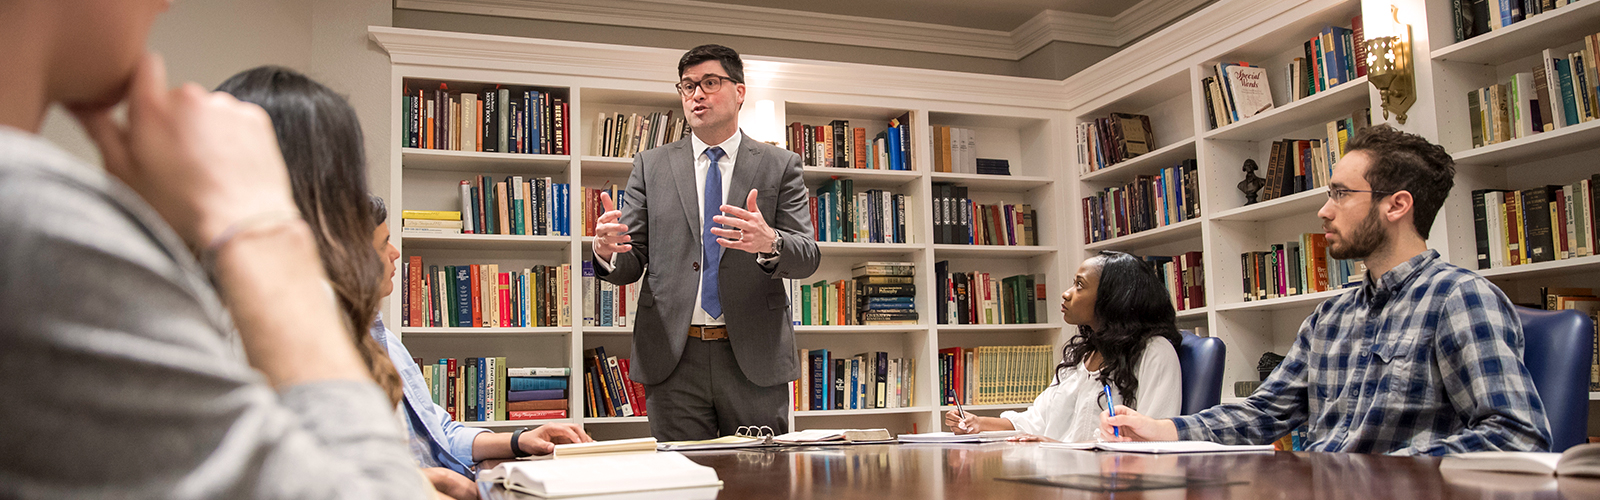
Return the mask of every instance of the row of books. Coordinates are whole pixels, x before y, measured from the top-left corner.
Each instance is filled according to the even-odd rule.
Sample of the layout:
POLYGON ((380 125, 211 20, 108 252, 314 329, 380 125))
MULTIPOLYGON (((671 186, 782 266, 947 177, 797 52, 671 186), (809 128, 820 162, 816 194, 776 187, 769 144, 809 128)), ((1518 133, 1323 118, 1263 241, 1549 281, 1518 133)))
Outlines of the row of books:
POLYGON ((496 182, 490 175, 480 175, 472 181, 462 180, 459 185, 462 211, 458 212, 444 211, 405 211, 402 216, 407 219, 445 220, 425 226, 428 231, 412 230, 409 224, 402 230, 408 233, 429 234, 570 235, 569 211, 564 208, 570 206, 570 184, 556 183, 550 176, 525 179, 521 176, 510 176, 496 182), (449 217, 452 213, 457 224, 449 224, 449 217))
POLYGON ((790 386, 793 396, 793 409, 799 411, 899 408, 915 406, 915 362, 913 358, 890 358, 887 352, 865 352, 846 358, 835 358, 829 349, 799 349, 798 353, 802 370, 801 378, 790 386))
POLYGON ((944 405, 964 404, 985 405, 1031 403, 1052 381, 1057 358, 1051 345, 1027 346, 983 346, 972 348, 951 347, 939 350, 941 399, 944 405))
POLYGON ((583 326, 608 327, 628 327, 637 313, 637 304, 639 296, 640 281, 622 286, 598 279, 595 274, 592 261, 585 259, 582 264, 582 282, 583 326))
POLYGON ((580 220, 584 221, 583 236, 593 236, 598 217, 604 213, 600 196, 602 192, 608 194, 618 210, 622 209, 627 206, 624 187, 614 184, 597 188, 581 187, 582 202, 580 206, 580 220))
POLYGON ((1206 307, 1206 288, 1203 268, 1203 254, 1198 250, 1174 256, 1145 256, 1144 259, 1162 280, 1177 311, 1206 307))
POLYGON ((1025 274, 996 279, 989 273, 950 271, 948 261, 940 261, 935 264, 938 298, 937 312, 940 324, 1032 324, 1047 323, 1049 296, 1044 274, 1025 274))
MULTIPOLYGON (((1558 288, 1540 287, 1541 304, 1529 304, 1548 310, 1577 310, 1586 315, 1594 322, 1598 331, 1600 331, 1600 298, 1592 288, 1558 288)), ((1597 335, 1592 348, 1596 354, 1592 358, 1589 391, 1600 391, 1600 335, 1597 335)))
POLYGON ((411 256, 403 275, 403 326, 418 327, 512 327, 571 326, 570 265, 537 265, 527 268, 502 272, 498 264, 452 265, 425 265, 421 256, 411 256))
POLYGON ((496 85, 464 84, 481 90, 450 90, 447 83, 440 83, 437 90, 405 88, 401 112, 405 122, 402 141, 408 147, 417 148, 462 151, 568 155, 568 128, 569 104, 565 95, 530 89, 511 89, 496 85))
POLYGON ((424 364, 422 358, 413 358, 421 370, 425 382, 435 403, 446 409, 454 420, 467 422, 567 418, 567 368, 509 368, 505 357, 474 357, 470 358, 441 358, 435 363, 424 364))
POLYGON ((1364 280, 1365 269, 1360 261, 1335 259, 1329 255, 1324 233, 1306 233, 1296 241, 1270 245, 1267 251, 1246 252, 1241 254, 1242 281, 1245 301, 1257 301, 1289 296, 1315 293, 1338 288, 1364 280))
POLYGON ((630 158, 640 152, 672 143, 687 137, 690 132, 687 122, 682 116, 673 116, 672 110, 644 115, 633 113, 627 116, 620 113, 612 115, 601 113, 596 118, 593 154, 597 156, 630 158))
POLYGON ((936 244, 998 245, 1007 246, 1038 245, 1037 214, 1030 204, 979 204, 969 198, 967 187, 946 183, 933 183, 934 238, 936 244))
POLYGON ((993 175, 1009 175, 1009 161, 1001 159, 977 158, 978 145, 976 132, 970 129, 935 125, 931 131, 934 171, 941 172, 993 175))
POLYGON ((1266 69, 1243 62, 1231 63, 1225 62, 1213 65, 1213 75, 1202 79, 1208 122, 1213 129, 1246 119, 1273 108, 1274 104, 1266 69))
POLYGON ((1508 81, 1469 91, 1467 97, 1472 146, 1477 147, 1527 137, 1600 118, 1600 77, 1596 73, 1594 54, 1600 51, 1600 33, 1584 37, 1582 49, 1566 53, 1566 58, 1555 57, 1564 52, 1551 49, 1543 50, 1542 63, 1529 71, 1512 74, 1508 81))
POLYGON ((1330 26, 1324 28, 1318 35, 1303 43, 1305 58, 1296 58, 1285 66, 1286 85, 1283 92, 1283 102, 1291 102, 1308 97, 1350 81, 1366 76, 1368 68, 1364 35, 1362 25, 1362 17, 1358 15, 1352 19, 1350 28, 1330 26))
POLYGON ((794 122, 790 124, 788 145, 790 150, 800 155, 804 166, 821 167, 890 170, 912 170, 910 138, 911 122, 911 113, 907 112, 899 117, 890 120, 885 130, 869 138, 865 128, 851 127, 849 120, 834 120, 826 125, 810 125, 794 122))
POLYGON ((809 199, 815 242, 830 242, 909 243, 905 212, 911 196, 874 188, 861 192, 855 192, 853 180, 834 177, 823 183, 809 199))
POLYGON ((1082 199, 1085 243, 1092 243, 1182 222, 1200 217, 1198 168, 1195 160, 1185 160, 1180 164, 1162 169, 1155 175, 1139 175, 1132 183, 1108 188, 1082 199))
POLYGON ((1076 125, 1077 157, 1081 174, 1086 174, 1112 166, 1156 149, 1152 128, 1148 116, 1128 113, 1113 113, 1109 116, 1082 122, 1076 125))
POLYGON ((858 263, 852 270, 853 278, 849 280, 821 281, 811 284, 790 280, 791 324, 806 326, 841 325, 915 325, 919 319, 915 303, 914 262, 875 262, 858 263))
POLYGON ((1597 224, 1596 215, 1600 210, 1600 174, 1595 174, 1590 178, 1565 185, 1549 185, 1520 190, 1481 189, 1472 192, 1478 266, 1482 269, 1591 256, 1600 248, 1600 235, 1596 234, 1597 224))
POLYGON ((584 350, 585 413, 589 417, 621 417, 648 416, 645 401, 645 389, 643 385, 630 379, 630 361, 627 357, 608 356, 603 346, 584 350))
POLYGON ((1451 2, 1451 12, 1454 30, 1454 37, 1457 42, 1507 27, 1538 15, 1554 13, 1558 9, 1580 0, 1468 0, 1451 2))

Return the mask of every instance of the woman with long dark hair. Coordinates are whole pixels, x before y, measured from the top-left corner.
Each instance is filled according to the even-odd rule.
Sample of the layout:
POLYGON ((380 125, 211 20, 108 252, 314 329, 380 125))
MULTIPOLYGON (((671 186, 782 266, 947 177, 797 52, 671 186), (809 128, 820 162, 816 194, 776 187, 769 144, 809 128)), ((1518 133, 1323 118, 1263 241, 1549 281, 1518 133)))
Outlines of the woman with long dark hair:
POLYGON ((1175 312, 1169 295, 1154 271, 1139 258, 1122 252, 1104 251, 1083 261, 1067 291, 1062 294, 1063 320, 1078 327, 1079 333, 1064 344, 1062 361, 1055 368, 1055 381, 1037 396, 1032 406, 1023 412, 1007 411, 997 418, 948 411, 944 421, 957 433, 1006 430, 1016 430, 1041 439, 1068 442, 1095 441, 1100 412, 1107 407, 1105 388, 1109 386, 1116 404, 1126 405, 1148 415, 1176 416, 1181 404, 1181 372, 1175 348, 1181 339, 1175 326, 1175 312))

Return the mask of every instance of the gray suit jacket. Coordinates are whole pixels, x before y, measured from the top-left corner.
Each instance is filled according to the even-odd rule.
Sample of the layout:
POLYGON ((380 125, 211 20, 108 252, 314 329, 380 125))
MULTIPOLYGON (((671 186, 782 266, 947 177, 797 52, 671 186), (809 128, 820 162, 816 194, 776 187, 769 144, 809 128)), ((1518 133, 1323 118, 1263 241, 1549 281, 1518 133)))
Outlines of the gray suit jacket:
MULTIPOLYGON (((674 370, 684 350, 700 277, 702 217, 695 177, 692 139, 685 139, 635 155, 620 221, 629 228, 632 250, 616 255, 614 269, 609 272, 595 263, 596 277, 621 286, 643 278, 634 328, 631 378, 645 384, 663 383, 674 370)), ((741 206, 751 189, 758 189, 757 205, 766 222, 778 232, 781 256, 772 272, 762 269, 753 253, 724 249, 719 268, 720 294, 733 351, 745 378, 762 387, 794 381, 799 375, 787 294, 781 278, 802 279, 816 271, 820 259, 813 233, 800 159, 795 153, 745 137, 741 141, 725 204, 741 206)))

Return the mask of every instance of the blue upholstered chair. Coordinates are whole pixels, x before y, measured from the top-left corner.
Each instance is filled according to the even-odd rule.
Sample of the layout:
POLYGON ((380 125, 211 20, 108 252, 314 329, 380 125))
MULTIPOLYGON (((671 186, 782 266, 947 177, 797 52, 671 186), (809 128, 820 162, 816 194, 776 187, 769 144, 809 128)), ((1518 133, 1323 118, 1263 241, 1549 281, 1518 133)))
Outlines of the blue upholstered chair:
POLYGON ((1552 311, 1515 307, 1523 326, 1525 341, 1524 361, 1529 370, 1548 417, 1552 433, 1551 452, 1561 452, 1586 440, 1589 403, 1588 387, 1595 330, 1592 320, 1580 312, 1570 310, 1552 311))
POLYGON ((1211 337, 1200 337, 1187 330, 1183 330, 1181 344, 1177 351, 1182 373, 1182 395, 1181 415, 1190 415, 1220 403, 1226 346, 1220 339, 1211 337))

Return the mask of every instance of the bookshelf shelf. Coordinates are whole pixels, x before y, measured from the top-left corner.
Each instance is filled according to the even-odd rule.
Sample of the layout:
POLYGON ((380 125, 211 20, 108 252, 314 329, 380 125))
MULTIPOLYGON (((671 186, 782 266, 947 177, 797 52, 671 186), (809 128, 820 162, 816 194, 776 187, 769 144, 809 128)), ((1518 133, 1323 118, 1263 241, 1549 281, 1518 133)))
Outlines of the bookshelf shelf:
POLYGON ((572 333, 572 327, 480 328, 440 327, 400 327, 399 331, 404 335, 416 334, 423 335, 556 335, 566 335, 572 333))
POLYGON ((632 335, 633 331, 632 327, 608 327, 586 326, 581 328, 584 334, 617 335, 632 335))
POLYGON ((869 169, 840 168, 807 166, 803 168, 803 177, 806 183, 811 186, 818 185, 834 177, 851 179, 857 189, 886 188, 897 188, 916 181, 922 177, 919 172, 869 169))
POLYGON ((929 407, 915 406, 913 407, 842 410, 815 410, 793 411, 793 416, 797 418, 853 416, 866 415, 887 415, 917 413, 925 413, 933 410, 929 407))
POLYGON ((1033 257, 1057 253, 1057 248, 1053 246, 1042 246, 1020 245, 1013 246, 999 245, 973 245, 939 244, 933 247, 939 259, 956 258, 978 258, 1033 257))
POLYGON ((583 425, 600 424, 617 424, 640 423, 648 423, 648 416, 636 416, 634 417, 590 417, 582 419, 583 425))
POLYGON ((1484 277, 1499 280, 1519 280, 1539 278, 1548 278, 1600 270, 1600 256, 1591 256, 1573 259, 1557 260, 1537 263, 1478 270, 1474 272, 1484 277))
MULTIPOLYGON (((1526 163, 1600 148, 1600 119, 1587 122, 1504 142, 1452 153, 1457 164, 1491 166, 1504 166, 1509 163, 1526 163)), ((1595 3, 1600 6, 1600 0, 1595 3)))
POLYGON ((463 234, 459 235, 430 235, 406 234, 402 232, 401 237, 407 249, 454 250, 523 250, 538 251, 563 250, 572 243, 571 236, 536 236, 463 234))
POLYGON ((1600 24, 1600 1, 1589 0, 1575 2, 1551 12, 1535 16, 1507 27, 1445 46, 1431 53, 1432 60, 1490 65, 1496 65, 1538 52, 1555 44, 1564 44, 1596 32, 1596 26, 1600 24))
POLYGON ((1179 321, 1189 321, 1198 319, 1202 320, 1208 317, 1209 307, 1202 307, 1176 311, 1176 319, 1179 321))
POLYGON ((1341 288, 1310 294, 1305 294, 1258 301, 1239 302, 1220 305, 1214 309, 1220 311, 1273 311, 1300 308, 1318 304, 1329 298, 1337 296, 1354 288, 1341 288))
POLYGON ((906 243, 872 243, 850 242, 817 242, 818 250, 830 257, 889 257, 907 254, 925 248, 921 245, 906 243))
POLYGON ((1162 168, 1170 167, 1181 161, 1196 158, 1196 140, 1192 137, 1106 168, 1083 175, 1079 180, 1085 182, 1120 184, 1131 182, 1139 175, 1150 175, 1162 168))
POLYGON ((1218 213, 1211 218, 1217 221, 1270 221, 1293 215, 1308 213, 1313 213, 1326 203, 1328 187, 1319 187, 1314 189, 1279 198, 1218 213))
POLYGON ((1146 248, 1167 243, 1189 239, 1196 239, 1200 237, 1201 219, 1197 218, 1174 224, 1119 237, 1088 244, 1084 248, 1086 252, 1097 252, 1101 250, 1146 248))
POLYGON ((475 152, 413 148, 402 148, 400 155, 405 169, 435 170, 479 173, 490 172, 516 174, 539 174, 548 175, 561 174, 570 169, 570 155, 555 155, 475 152))
POLYGON ((535 419, 519 420, 485 421, 461 422, 461 424, 470 427, 494 429, 510 428, 511 429, 523 427, 535 427, 546 424, 557 423, 575 423, 575 419, 565 418, 563 419, 535 419))
MULTIPOLYGON (((1023 404, 1003 404, 981 405, 962 405, 961 409, 965 411, 980 411, 984 410, 991 411, 1000 410, 998 411, 1013 410, 1025 410, 1031 407, 1031 403, 1023 404)), ((944 412, 957 409, 957 407, 952 405, 942 405, 938 410, 941 414, 941 419, 944 412)))
POLYGON ((1013 176, 935 172, 931 174, 933 182, 945 182, 965 186, 972 190, 985 191, 1002 191, 1025 192, 1053 184, 1054 180, 1048 177, 1030 176, 1013 176))
POLYGON ((874 333, 897 333, 924 332, 928 330, 928 326, 924 324, 917 325, 794 325, 793 328, 796 334, 851 334, 874 333))
POLYGON ((580 161, 584 177, 589 184, 593 184, 597 181, 616 184, 620 186, 624 185, 632 169, 632 158, 625 158, 594 156, 583 156, 580 161))
POLYGON ((975 332, 1016 332, 1060 329, 1063 325, 1051 323, 1030 323, 1028 324, 983 324, 951 325, 941 324, 936 326, 937 330, 948 332, 970 333, 975 332))
POLYGON ((1206 132, 1203 138, 1217 140, 1250 141, 1275 140, 1281 135, 1323 123, 1340 116, 1348 116, 1351 112, 1369 106, 1369 89, 1367 77, 1363 76, 1317 94, 1273 109, 1244 120, 1206 132))

